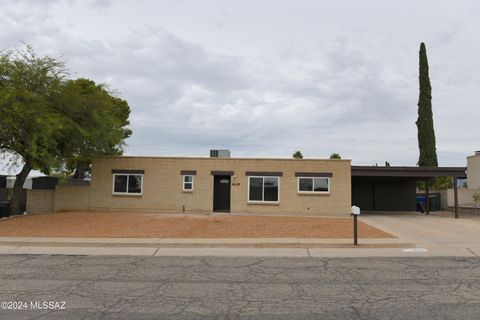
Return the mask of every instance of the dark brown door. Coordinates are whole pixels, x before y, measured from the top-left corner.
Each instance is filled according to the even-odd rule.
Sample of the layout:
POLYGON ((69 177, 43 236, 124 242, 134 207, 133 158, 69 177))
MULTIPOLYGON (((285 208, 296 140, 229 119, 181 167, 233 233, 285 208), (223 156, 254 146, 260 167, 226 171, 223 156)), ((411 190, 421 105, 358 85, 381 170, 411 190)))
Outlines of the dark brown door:
POLYGON ((230 182, 231 176, 220 176, 214 175, 214 195, 213 212, 230 212, 230 188, 231 184, 230 182))

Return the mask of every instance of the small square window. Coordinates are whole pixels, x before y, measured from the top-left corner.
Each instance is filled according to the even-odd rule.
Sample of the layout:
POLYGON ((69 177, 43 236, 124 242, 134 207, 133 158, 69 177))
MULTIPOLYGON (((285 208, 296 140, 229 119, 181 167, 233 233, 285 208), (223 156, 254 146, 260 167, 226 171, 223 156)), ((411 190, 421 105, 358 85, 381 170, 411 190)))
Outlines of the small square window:
POLYGON ((183 176, 183 190, 186 191, 193 191, 194 180, 194 176, 192 175, 187 175, 183 176))

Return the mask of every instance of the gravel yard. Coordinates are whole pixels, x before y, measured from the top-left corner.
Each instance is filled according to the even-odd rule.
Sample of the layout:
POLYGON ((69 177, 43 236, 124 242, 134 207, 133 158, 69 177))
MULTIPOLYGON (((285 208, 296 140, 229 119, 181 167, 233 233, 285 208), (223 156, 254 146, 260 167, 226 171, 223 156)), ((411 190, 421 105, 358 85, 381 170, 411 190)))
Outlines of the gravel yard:
MULTIPOLYGON (((270 238, 287 237, 310 238, 351 238, 353 231, 352 219, 346 218, 301 217, 283 216, 197 215, 163 214, 134 212, 60 212, 54 213, 15 217, 10 219, 0 220, 0 236, 31 237, 94 237, 111 238, 120 237, 147 238, 151 237, 158 238, 270 238)), ((393 236, 381 230, 359 221, 359 238, 392 238, 393 236)))

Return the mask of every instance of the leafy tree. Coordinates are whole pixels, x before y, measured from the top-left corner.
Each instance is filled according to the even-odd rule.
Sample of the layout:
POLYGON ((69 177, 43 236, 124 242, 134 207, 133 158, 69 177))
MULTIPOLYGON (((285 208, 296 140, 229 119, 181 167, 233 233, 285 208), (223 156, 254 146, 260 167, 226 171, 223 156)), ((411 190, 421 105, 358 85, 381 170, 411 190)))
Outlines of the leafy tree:
POLYGON ((443 190, 453 188, 453 178, 451 177, 437 177, 434 182, 433 185, 434 189, 437 190, 443 190))
POLYGON ((435 137, 434 126, 433 120, 431 86, 429 76, 429 69, 425 44, 422 42, 420 46, 419 57, 419 85, 418 118, 416 122, 418 130, 418 142, 420 154, 418 164, 420 166, 438 166, 435 137))
POLYGON ((300 150, 298 150, 294 152, 292 156, 294 157, 292 158, 299 159, 303 159, 303 155, 300 150))
POLYGON ((330 156, 330 159, 341 159, 341 158, 340 154, 336 153, 332 153, 330 156))
POLYGON ((18 175, 14 185, 11 205, 13 213, 19 213, 24 199, 23 184, 30 171, 35 168, 48 173, 52 165, 58 162, 55 140, 51 138, 62 128, 62 116, 56 112, 52 101, 54 96, 59 92, 65 73, 64 65, 60 62, 49 57, 39 57, 28 47, 23 51, 6 51, 1 53, 0 58, 0 150, 13 155, 14 162, 22 159, 23 167, 18 175))
POLYGON ((68 171, 75 171, 74 178, 83 179, 85 172, 89 170, 92 156, 100 154, 122 154, 124 145, 123 141, 131 135, 131 130, 127 128, 130 109, 127 102, 111 94, 104 85, 96 85, 93 81, 86 79, 68 80, 63 86, 56 104, 61 113, 69 115, 65 120, 67 125, 60 131, 57 139, 59 150, 62 154, 68 171))
MULTIPOLYGON (((448 189, 453 188, 453 178, 451 177, 438 177, 433 180, 434 181, 430 181, 429 180, 428 185, 430 189, 439 190, 444 190, 448 189)), ((417 186, 419 190, 426 190, 426 188, 425 181, 417 181, 417 186)))
POLYGON ((24 165, 16 178, 11 203, 12 213, 17 214, 22 211, 23 184, 30 171, 35 168, 48 175, 53 169, 65 166, 86 168, 93 154, 118 154, 122 152, 123 142, 132 132, 126 128, 128 124, 129 107, 127 103, 109 92, 102 86, 97 85, 92 81, 84 79, 67 80, 66 71, 62 62, 48 56, 39 57, 30 46, 24 50, 16 51, 5 51, 0 54, 0 152, 15 156, 13 160, 24 165))

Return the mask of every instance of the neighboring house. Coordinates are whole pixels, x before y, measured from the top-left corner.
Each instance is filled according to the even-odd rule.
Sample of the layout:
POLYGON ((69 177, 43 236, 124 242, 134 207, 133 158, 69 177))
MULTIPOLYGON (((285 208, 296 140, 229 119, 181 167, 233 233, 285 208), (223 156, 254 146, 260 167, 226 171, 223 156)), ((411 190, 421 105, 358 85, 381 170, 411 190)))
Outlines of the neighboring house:
POLYGON ((480 151, 476 151, 473 155, 467 157, 467 163, 468 181, 467 185, 468 189, 476 190, 480 190, 480 151))
MULTIPOLYGON (((460 188, 458 194, 458 201, 461 208, 462 206, 462 212, 469 213, 473 213, 480 214, 480 209, 476 207, 479 205, 474 200, 474 195, 479 194, 480 196, 480 151, 476 151, 473 155, 467 157, 467 173, 468 177, 467 182, 467 188, 460 188)), ((454 190, 449 188, 448 193, 448 206, 453 208, 454 204, 454 190)))

